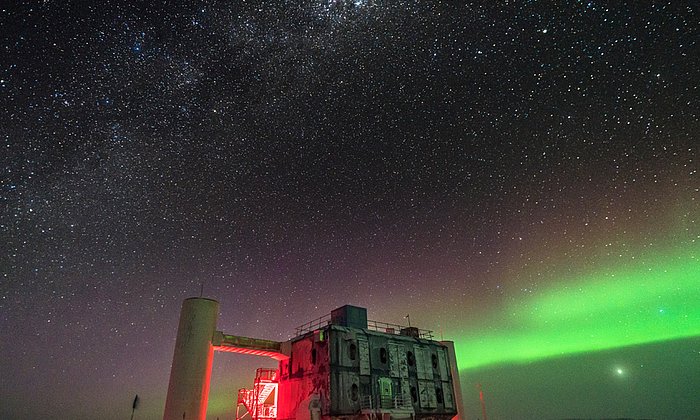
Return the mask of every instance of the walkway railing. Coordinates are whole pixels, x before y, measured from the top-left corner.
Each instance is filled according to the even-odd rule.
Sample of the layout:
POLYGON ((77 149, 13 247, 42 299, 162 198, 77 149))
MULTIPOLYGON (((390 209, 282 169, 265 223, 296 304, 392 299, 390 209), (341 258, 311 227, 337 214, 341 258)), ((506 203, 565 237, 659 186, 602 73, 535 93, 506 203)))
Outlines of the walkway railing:
MULTIPOLYGON (((409 327, 402 325, 370 320, 368 320, 368 329, 371 330, 389 334, 402 335, 413 335, 423 339, 434 340, 433 331, 413 327, 409 327), (407 332, 411 332, 413 334, 405 333, 407 332)), ((295 328, 295 336, 299 336, 303 334, 323 328, 331 324, 331 315, 329 314, 310 321, 295 328)))
POLYGON ((311 321, 310 321, 295 328, 295 336, 299 336, 308 332, 314 331, 324 327, 331 323, 331 316, 332 315, 328 314, 311 321))
POLYGON ((376 396, 364 395, 360 402, 360 408, 363 410, 398 409, 405 410, 412 410, 413 406, 410 400, 405 400, 401 395, 391 396, 376 396))

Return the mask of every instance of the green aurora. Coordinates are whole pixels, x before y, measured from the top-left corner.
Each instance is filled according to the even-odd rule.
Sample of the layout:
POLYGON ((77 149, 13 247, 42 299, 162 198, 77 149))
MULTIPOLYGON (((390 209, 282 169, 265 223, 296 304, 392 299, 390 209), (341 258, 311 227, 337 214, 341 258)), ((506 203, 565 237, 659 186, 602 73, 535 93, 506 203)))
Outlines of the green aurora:
POLYGON ((483 329, 454 335, 459 367, 464 370, 505 363, 526 363, 553 357, 700 336, 700 266, 696 245, 684 251, 635 259, 635 265, 605 271, 601 270, 554 284, 531 298, 512 303, 499 308, 499 312, 482 320, 483 329))

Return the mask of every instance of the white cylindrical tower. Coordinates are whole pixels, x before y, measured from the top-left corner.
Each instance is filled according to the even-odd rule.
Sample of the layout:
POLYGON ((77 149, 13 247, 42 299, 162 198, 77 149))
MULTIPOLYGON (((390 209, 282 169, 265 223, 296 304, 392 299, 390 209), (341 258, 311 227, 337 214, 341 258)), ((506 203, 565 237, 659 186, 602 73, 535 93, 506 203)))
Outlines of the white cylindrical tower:
POLYGON ((457 416, 453 417, 453 420, 466 420, 466 414, 464 410, 464 406, 459 373, 457 365, 454 342, 450 341, 441 341, 441 344, 445 345, 447 349, 450 368, 454 390, 454 396, 456 403, 458 413, 457 416))
POLYGON ((203 298, 190 298, 185 300, 182 305, 164 414, 163 420, 205 420, 206 414, 213 357, 212 337, 215 331, 219 309, 219 304, 215 300, 203 298))

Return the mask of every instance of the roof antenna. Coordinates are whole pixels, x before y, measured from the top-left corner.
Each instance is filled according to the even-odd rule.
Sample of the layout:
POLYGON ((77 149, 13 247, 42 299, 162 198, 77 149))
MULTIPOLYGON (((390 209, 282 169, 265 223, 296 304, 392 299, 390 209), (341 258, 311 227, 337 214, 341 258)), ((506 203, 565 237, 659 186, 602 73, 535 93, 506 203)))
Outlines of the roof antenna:
POLYGON ((204 286, 203 281, 200 285, 200 298, 202 298, 203 294, 203 290, 204 286))

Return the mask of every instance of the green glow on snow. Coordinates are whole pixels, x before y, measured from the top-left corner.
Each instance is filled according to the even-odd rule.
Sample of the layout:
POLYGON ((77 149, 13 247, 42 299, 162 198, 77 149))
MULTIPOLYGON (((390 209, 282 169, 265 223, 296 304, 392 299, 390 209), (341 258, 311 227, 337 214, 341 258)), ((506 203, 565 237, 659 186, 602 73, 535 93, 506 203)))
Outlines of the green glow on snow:
POLYGON ((499 312, 481 320, 482 329, 456 336, 455 342, 460 370, 502 363, 522 363, 570 354, 595 351, 648 343, 700 336, 700 262, 693 252, 658 256, 638 263, 634 266, 593 273, 555 285, 530 298, 502 307, 499 312))

